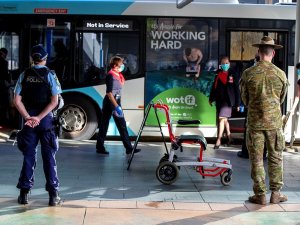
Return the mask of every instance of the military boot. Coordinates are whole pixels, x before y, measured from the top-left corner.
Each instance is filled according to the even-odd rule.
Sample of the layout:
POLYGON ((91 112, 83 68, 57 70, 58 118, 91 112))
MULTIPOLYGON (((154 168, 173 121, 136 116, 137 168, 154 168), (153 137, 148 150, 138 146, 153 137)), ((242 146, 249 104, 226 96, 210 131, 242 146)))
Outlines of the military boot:
POLYGON ((284 202, 288 200, 288 197, 287 196, 282 194, 278 191, 273 191, 275 192, 272 192, 270 199, 270 203, 277 204, 277 203, 284 202))
POLYGON ((248 200, 249 200, 249 202, 262 205, 266 205, 266 196, 264 195, 252 195, 254 196, 250 196, 248 200))
POLYGON ((27 189, 20 189, 20 195, 18 197, 18 203, 21 204, 28 204, 28 196, 29 190, 27 189))
POLYGON ((52 191, 54 192, 49 192, 49 206, 56 206, 60 204, 61 202, 61 197, 60 199, 58 192, 56 191, 52 191))

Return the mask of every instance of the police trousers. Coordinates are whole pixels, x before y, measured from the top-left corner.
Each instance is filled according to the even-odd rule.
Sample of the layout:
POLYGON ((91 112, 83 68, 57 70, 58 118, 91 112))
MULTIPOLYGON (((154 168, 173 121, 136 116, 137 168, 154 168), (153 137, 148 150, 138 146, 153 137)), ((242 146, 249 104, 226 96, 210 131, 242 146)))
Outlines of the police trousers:
POLYGON ((34 172, 37 162, 37 146, 39 142, 40 142, 43 165, 44 174, 46 179, 46 183, 45 187, 46 191, 51 192, 58 191, 59 185, 59 181, 57 173, 57 166, 55 156, 58 149, 58 138, 55 132, 53 125, 54 121, 52 115, 48 115, 44 118, 43 118, 38 126, 34 128, 24 125, 23 129, 19 132, 17 137, 18 143, 18 147, 23 154, 23 163, 22 168, 17 186, 17 188, 22 189, 26 189, 30 190, 34 184, 34 172))
MULTIPOLYGON (((106 149, 104 147, 104 142, 106 138, 108 128, 110 119, 112 115, 120 135, 122 142, 124 146, 127 151, 131 151, 133 148, 130 141, 129 135, 127 129, 126 122, 124 116, 122 117, 118 117, 112 113, 114 109, 114 108, 107 96, 106 96, 103 101, 102 117, 101 120, 99 127, 99 132, 97 137, 97 141, 96 148, 100 150, 106 149)), ((121 106, 120 98, 116 99, 116 100, 119 106, 121 106)))
POLYGON ((246 140, 246 144, 248 149, 250 162, 251 166, 251 177, 253 181, 253 190, 256 195, 261 195, 266 194, 267 190, 265 182, 265 174, 263 158, 264 147, 264 143, 266 143, 267 150, 268 156, 268 164, 269 186, 270 191, 278 191, 282 188, 283 184, 283 158, 282 153, 284 149, 285 145, 284 137, 282 129, 266 130, 254 130, 247 127, 246 140))

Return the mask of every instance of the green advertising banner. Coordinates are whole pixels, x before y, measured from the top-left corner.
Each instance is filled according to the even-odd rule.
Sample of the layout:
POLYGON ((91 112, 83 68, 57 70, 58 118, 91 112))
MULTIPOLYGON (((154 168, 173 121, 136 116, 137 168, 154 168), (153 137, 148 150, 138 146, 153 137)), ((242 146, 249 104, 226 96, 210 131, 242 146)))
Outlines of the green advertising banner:
MULTIPOLYGON (((169 106, 172 119, 175 120, 183 119, 190 120, 201 120, 200 126, 216 126, 216 110, 214 106, 210 106, 208 100, 218 64, 218 39, 218 24, 216 20, 192 19, 149 18, 147 22, 146 71, 146 103, 161 101, 169 106)), ((157 120, 153 111, 149 115, 146 125, 157 125, 157 120)), ((165 115, 159 113, 161 121, 165 122, 165 115)))
MULTIPOLYGON (((198 91, 187 88, 172 88, 157 95, 153 100, 153 102, 160 102, 168 105, 170 109, 170 118, 174 121, 182 119, 191 120, 196 118, 200 120, 202 124, 211 125, 215 125, 215 118, 216 113, 215 108, 210 106, 205 95, 198 91)), ((146 124, 157 125, 157 120, 154 113, 154 110, 151 110, 146 124)), ((158 113, 159 118, 161 123, 166 123, 166 117, 164 112, 162 113, 158 113)), ((188 126, 194 126, 190 125, 188 126)), ((195 126, 199 125, 194 125, 195 126)))

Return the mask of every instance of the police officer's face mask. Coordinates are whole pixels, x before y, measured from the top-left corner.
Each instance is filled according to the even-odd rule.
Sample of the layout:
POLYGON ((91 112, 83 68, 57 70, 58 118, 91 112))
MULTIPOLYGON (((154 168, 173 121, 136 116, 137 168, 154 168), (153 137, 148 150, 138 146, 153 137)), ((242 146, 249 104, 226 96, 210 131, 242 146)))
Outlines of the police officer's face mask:
POLYGON ((300 69, 297 69, 297 74, 299 78, 300 76, 300 69))

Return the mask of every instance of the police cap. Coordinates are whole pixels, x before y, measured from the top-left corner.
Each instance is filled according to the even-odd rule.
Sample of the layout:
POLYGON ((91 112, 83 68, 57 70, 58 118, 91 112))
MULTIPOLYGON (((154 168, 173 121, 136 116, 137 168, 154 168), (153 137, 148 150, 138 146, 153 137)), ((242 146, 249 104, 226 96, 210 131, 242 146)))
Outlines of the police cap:
POLYGON ((48 54, 41 44, 37 45, 36 45, 32 47, 31 54, 32 60, 35 62, 40 62, 46 60, 46 59, 48 55, 48 54))

